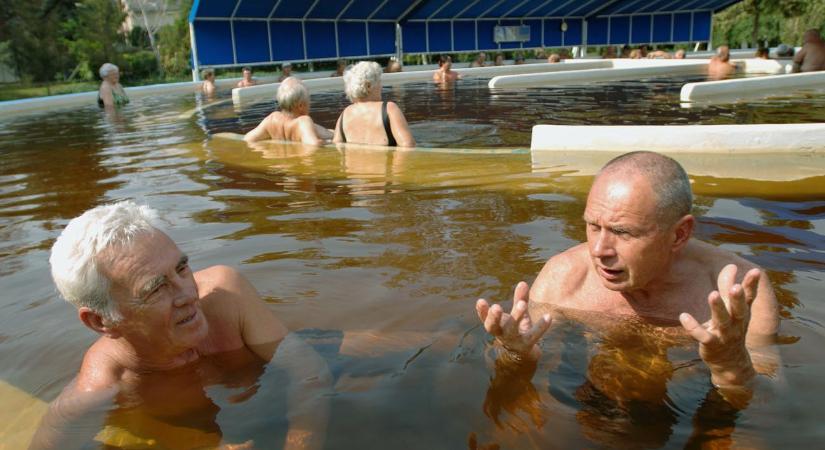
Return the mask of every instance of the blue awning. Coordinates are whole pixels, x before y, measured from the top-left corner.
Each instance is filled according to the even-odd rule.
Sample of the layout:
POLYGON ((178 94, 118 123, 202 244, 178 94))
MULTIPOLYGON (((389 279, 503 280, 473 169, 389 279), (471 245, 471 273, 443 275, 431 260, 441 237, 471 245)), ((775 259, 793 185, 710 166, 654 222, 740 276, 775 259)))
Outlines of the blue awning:
POLYGON ((194 59, 199 67, 214 67, 322 60, 367 58, 393 55, 399 53, 425 53, 487 51, 506 49, 588 45, 665 44, 707 41, 711 39, 712 13, 742 0, 195 0, 189 18, 192 34, 194 59), (496 42, 493 37, 496 26, 529 26, 529 39, 518 42, 496 42))

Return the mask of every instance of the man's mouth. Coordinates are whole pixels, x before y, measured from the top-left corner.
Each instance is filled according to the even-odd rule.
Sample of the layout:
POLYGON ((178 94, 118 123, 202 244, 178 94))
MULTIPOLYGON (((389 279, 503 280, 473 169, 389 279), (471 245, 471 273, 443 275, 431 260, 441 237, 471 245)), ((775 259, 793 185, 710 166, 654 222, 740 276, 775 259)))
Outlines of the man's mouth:
POLYGON ((176 325, 184 325, 190 322, 195 318, 197 314, 197 310, 195 310, 192 314, 188 316, 177 322, 176 321, 176 325))
POLYGON ((600 267, 598 268, 603 278, 610 280, 614 280, 620 277, 621 275, 624 271, 622 270, 607 269, 607 268, 600 267))

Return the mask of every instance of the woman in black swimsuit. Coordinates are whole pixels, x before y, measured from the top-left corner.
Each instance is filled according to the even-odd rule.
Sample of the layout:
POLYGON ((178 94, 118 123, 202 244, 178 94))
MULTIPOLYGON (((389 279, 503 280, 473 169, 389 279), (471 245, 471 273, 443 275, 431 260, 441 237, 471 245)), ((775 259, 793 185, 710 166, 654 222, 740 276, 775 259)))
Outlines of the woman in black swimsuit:
POLYGON ((403 113, 395 102, 381 101, 381 79, 382 71, 380 65, 374 62, 360 62, 344 73, 345 91, 348 97, 353 103, 342 112, 337 122, 333 142, 338 143, 354 143, 376 145, 408 147, 415 147, 415 142, 403 113))

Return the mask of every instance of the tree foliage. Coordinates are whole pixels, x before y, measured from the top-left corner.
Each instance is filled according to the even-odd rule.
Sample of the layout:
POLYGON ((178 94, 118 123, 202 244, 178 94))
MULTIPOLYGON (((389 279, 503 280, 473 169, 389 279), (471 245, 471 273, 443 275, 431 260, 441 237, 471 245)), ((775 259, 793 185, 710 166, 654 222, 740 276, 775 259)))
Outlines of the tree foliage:
POLYGON ((714 46, 726 44, 736 47, 744 44, 749 46, 756 47, 766 44, 772 46, 782 43, 800 45, 802 36, 805 30, 815 28, 822 30, 825 25, 825 0, 745 0, 730 7, 714 16, 713 42, 714 46))
POLYGON ((163 71, 168 76, 183 76, 187 75, 190 69, 190 64, 191 44, 189 34, 188 15, 192 4, 192 0, 182 0, 180 8, 180 14, 174 23, 161 28, 158 34, 158 38, 160 54, 160 59, 163 71))
POLYGON ((37 1, 3 0, 0 7, 0 41, 8 42, 12 63, 22 78, 38 81, 51 81, 58 77, 69 61, 65 46, 60 37, 61 24, 73 13, 74 3, 54 0, 37 1))
POLYGON ((122 55, 125 48, 125 38, 120 27, 126 16, 117 0, 85 0, 78 3, 74 14, 64 21, 62 29, 62 40, 76 64, 87 66, 94 74, 99 66, 106 62, 110 62, 120 66, 123 61, 122 55))

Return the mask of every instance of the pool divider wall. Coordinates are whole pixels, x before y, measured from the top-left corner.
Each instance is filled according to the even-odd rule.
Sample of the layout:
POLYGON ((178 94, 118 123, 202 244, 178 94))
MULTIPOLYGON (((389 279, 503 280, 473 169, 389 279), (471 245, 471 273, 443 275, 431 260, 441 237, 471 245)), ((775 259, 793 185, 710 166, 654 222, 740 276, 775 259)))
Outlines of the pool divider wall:
POLYGON ((825 123, 810 124, 709 125, 665 125, 615 126, 559 125, 537 125, 532 128, 531 152, 554 151, 600 151, 625 152, 645 150, 658 152, 693 153, 743 153, 748 154, 781 152, 798 154, 825 153, 825 123))
MULTIPOLYGON (((485 77, 500 74, 526 74, 562 70, 571 70, 592 67, 607 67, 609 63, 599 60, 568 60, 562 63, 543 63, 516 65, 491 66, 471 68, 467 67, 452 69, 456 72, 466 77, 485 77)), ((405 72, 391 73, 382 74, 382 82, 385 87, 401 83, 432 80, 433 72, 438 66, 432 65, 414 66, 409 69, 405 67, 405 72)), ((261 85, 244 88, 233 88, 232 93, 233 102, 237 105, 243 106, 268 98, 274 98, 280 83, 261 85)), ((342 77, 322 79, 308 79, 300 75, 311 92, 317 92, 327 90, 343 90, 343 81, 342 77)))
POLYGON ((761 98, 775 96, 791 95, 803 90, 825 89, 825 72, 810 72, 806 73, 772 75, 760 77, 691 83, 685 84, 680 91, 680 101, 685 102, 703 102, 714 103, 733 102, 746 98, 761 98))
POLYGON ((618 59, 592 61, 592 63, 600 63, 599 67, 579 70, 558 71, 538 74, 497 76, 491 79, 488 84, 488 88, 503 88, 557 85, 584 84, 592 82, 632 79, 649 76, 703 73, 706 69, 708 62, 704 60, 658 60, 640 59, 634 60, 618 59))

